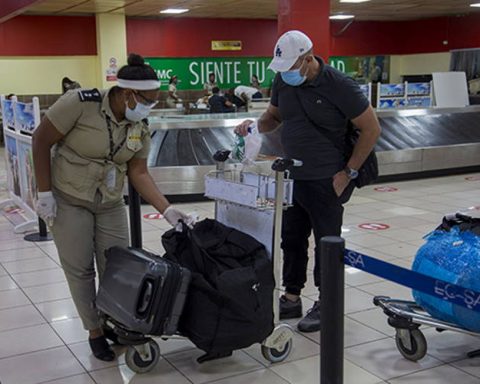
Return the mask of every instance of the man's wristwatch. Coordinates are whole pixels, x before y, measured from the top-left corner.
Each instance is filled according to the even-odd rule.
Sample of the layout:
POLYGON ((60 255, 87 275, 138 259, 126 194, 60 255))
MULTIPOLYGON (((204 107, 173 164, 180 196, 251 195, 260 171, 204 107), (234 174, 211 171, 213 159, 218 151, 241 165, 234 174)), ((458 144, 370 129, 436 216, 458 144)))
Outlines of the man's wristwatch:
POLYGON ((357 178, 358 176, 358 171, 354 169, 347 166, 344 169, 348 177, 348 178, 352 180, 357 178))

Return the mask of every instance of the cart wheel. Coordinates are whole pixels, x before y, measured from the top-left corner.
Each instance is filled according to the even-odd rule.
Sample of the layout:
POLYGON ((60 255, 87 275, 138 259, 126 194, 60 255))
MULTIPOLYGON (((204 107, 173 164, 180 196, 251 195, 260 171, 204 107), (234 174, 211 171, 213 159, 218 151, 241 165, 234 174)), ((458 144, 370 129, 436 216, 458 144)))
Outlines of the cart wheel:
POLYGON ((426 355, 427 349, 427 343, 425 337, 422 332, 418 329, 409 330, 405 330, 410 338, 410 348, 405 345, 400 332, 403 331, 398 329, 395 336, 397 348, 403 357, 411 361, 415 362, 421 359, 426 355))
POLYGON ((264 358, 269 361, 273 363, 276 363, 284 361, 287 358, 291 351, 293 342, 291 338, 284 344, 283 348, 279 349, 267 347, 268 346, 261 345, 261 352, 264 358))
POLYGON ((145 373, 150 371, 157 363, 159 359, 160 355, 160 350, 159 346, 156 341, 151 340, 143 346, 143 348, 150 348, 150 357, 143 356, 134 346, 128 346, 125 356, 126 365, 133 371, 139 373, 145 373))

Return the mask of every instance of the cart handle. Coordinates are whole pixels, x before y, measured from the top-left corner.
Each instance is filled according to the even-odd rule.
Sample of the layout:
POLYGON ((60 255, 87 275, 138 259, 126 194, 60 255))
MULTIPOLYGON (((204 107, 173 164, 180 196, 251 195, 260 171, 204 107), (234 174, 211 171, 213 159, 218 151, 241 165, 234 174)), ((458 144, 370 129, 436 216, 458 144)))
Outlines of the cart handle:
POLYGON ((228 150, 224 149, 225 150, 219 150, 213 155, 213 159, 217 162, 224 162, 228 159, 231 152, 232 151, 228 150))
POLYGON ((271 169, 277 172, 283 172, 287 170, 289 168, 293 166, 294 167, 299 167, 303 165, 303 163, 301 160, 282 158, 277 158, 273 163, 271 169))

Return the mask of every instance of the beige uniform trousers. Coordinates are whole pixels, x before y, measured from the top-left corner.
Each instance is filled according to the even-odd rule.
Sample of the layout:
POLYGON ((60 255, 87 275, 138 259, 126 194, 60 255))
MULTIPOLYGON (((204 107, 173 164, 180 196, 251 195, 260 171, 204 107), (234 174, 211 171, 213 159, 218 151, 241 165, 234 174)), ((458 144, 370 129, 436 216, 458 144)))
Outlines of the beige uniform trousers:
POLYGON ((101 278, 105 267, 105 250, 114 245, 123 246, 128 246, 128 226, 125 206, 123 200, 101 204, 101 195, 98 191, 93 202, 81 200, 56 190, 54 194, 57 204, 57 214, 51 229, 61 262, 70 290, 72 297, 85 329, 92 330, 99 328, 100 324, 98 313, 95 307, 96 290, 95 281, 95 261, 98 274, 101 278))

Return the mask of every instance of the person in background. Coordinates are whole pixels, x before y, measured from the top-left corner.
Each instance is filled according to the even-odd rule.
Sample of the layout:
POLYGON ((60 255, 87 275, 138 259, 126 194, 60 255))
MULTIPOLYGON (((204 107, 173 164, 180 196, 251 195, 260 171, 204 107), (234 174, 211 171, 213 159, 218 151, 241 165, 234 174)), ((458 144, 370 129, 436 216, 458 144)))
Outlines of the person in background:
POLYGON ((34 167, 38 191, 37 214, 49 225, 70 290, 74 302, 84 327, 89 333, 89 344, 94 356, 101 360, 112 361, 116 356, 108 344, 104 333, 95 304, 96 293, 95 271, 100 279, 105 267, 105 250, 113 246, 128 246, 128 224, 123 197, 124 180, 126 176, 143 198, 158 210, 172 226, 180 220, 191 222, 191 218, 172 206, 158 189, 148 171, 147 160, 150 144, 150 136, 147 118, 152 108, 158 101, 160 83, 154 70, 139 55, 131 54, 128 58, 128 64, 118 71, 118 85, 105 91, 81 89, 67 92, 49 109, 34 134, 32 144, 34 167))
POLYGON ((209 95, 208 96, 212 95, 212 90, 214 87, 218 87, 217 83, 216 82, 215 74, 214 73, 210 73, 208 77, 208 83, 207 81, 204 85, 205 95, 209 95))
POLYGON ((212 90, 212 96, 208 99, 208 103, 210 107, 210 113, 223 113, 234 112, 235 108, 232 103, 225 98, 225 97, 220 95, 220 91, 218 87, 214 87, 212 90))
POLYGON ((177 104, 182 102, 182 100, 178 97, 177 92, 177 87, 178 77, 175 75, 170 78, 169 82, 168 91, 168 95, 166 99, 166 104, 167 108, 176 108, 177 104))
POLYGON ((252 87, 239 85, 234 90, 235 97, 236 96, 241 99, 247 104, 254 99, 257 99, 262 98, 262 94, 257 90, 259 89, 252 87))
POLYGON ((252 76, 250 85, 258 90, 260 90, 260 85, 257 75, 253 74, 252 76))
POLYGON ((64 77, 62 80, 62 94, 64 94, 69 90, 81 88, 81 85, 77 82, 72 80, 67 77, 64 77))
MULTIPOLYGON (((290 169, 290 175, 294 179, 293 206, 285 211, 282 232, 282 246, 284 258, 283 271, 283 282, 285 293, 280 300, 280 318, 302 318, 302 305, 300 294, 305 285, 308 259, 309 238, 313 229, 316 247, 315 252, 314 281, 316 287, 320 288, 320 239, 325 236, 340 236, 344 209, 342 205, 348 201, 354 188, 353 180, 358 176, 358 170, 373 148, 380 134, 380 126, 374 111, 356 82, 327 64, 319 57, 314 55, 312 41, 303 32, 293 30, 287 32, 280 37, 274 48, 274 56, 269 68, 277 72, 273 85, 270 105, 258 121, 257 127, 260 133, 273 131, 282 123, 281 140, 286 157, 303 161, 302 167, 290 169), (350 121, 361 133, 350 158, 345 158, 345 139, 350 121)), ((301 332, 312 332, 320 330, 320 294, 318 299, 297 326, 301 332)), ((248 119, 236 127, 236 132, 245 136, 252 121, 248 119)))
POLYGON ((235 88, 231 88, 227 90, 225 94, 225 98, 233 104, 237 109, 244 107, 247 104, 243 100, 235 95, 235 88))

